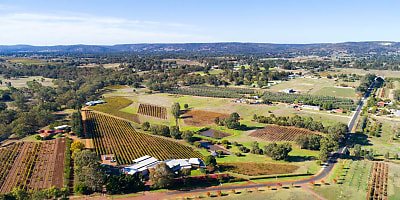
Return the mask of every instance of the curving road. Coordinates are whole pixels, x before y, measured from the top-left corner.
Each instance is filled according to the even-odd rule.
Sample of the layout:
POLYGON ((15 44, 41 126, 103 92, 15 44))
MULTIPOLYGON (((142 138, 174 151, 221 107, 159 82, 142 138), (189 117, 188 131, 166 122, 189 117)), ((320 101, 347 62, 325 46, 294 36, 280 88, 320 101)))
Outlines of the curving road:
POLYGON ((257 184, 245 185, 239 185, 225 186, 217 187, 217 186, 205 188, 194 189, 190 190, 174 191, 168 192, 168 195, 177 195, 181 194, 198 193, 209 192, 221 190, 244 189, 255 188, 271 186, 276 186, 279 182, 283 185, 290 185, 293 183, 294 185, 298 185, 310 183, 311 181, 315 181, 316 182, 324 178, 330 173, 334 166, 334 165, 337 161, 337 156, 336 154, 331 157, 328 160, 321 169, 319 173, 308 178, 292 181, 287 181, 273 182, 257 184))
MULTIPOLYGON (((328 160, 317 174, 307 178, 299 180, 291 181, 271 182, 258 184, 244 185, 237 185, 216 187, 216 186, 212 187, 195 189, 190 190, 178 191, 174 191, 168 192, 168 195, 175 195, 192 193, 196 193, 209 192, 221 190, 244 189, 264 187, 271 186, 275 186, 279 183, 283 185, 291 185, 292 183, 295 185, 300 185, 309 183, 312 181, 316 182, 321 180, 327 176, 333 169, 334 165, 337 161, 338 156, 335 152, 328 160)), ((360 114, 364 105, 366 104, 367 100, 370 95, 373 88, 374 88, 374 84, 372 84, 360 102, 355 112, 350 120, 348 124, 349 132, 350 134, 356 123, 356 120, 360 114)), ((347 136, 345 140, 347 142, 347 136)))

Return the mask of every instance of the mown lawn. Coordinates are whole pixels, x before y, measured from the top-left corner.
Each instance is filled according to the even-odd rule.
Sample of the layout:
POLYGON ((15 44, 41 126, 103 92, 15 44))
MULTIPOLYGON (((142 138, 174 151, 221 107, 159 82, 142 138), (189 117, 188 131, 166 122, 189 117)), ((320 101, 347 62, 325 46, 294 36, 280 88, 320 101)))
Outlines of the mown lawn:
POLYGON ((354 98, 355 96, 355 89, 351 88, 347 88, 331 87, 324 87, 312 93, 313 95, 328 96, 341 97, 350 98, 354 98))

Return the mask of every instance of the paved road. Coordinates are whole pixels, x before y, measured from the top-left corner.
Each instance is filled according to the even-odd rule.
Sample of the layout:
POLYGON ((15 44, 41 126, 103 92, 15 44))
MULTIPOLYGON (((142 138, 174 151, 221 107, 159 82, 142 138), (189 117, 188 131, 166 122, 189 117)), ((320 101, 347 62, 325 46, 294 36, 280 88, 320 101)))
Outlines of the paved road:
POLYGON ((361 100, 354 114, 348 124, 348 129, 350 134, 351 133, 353 129, 356 124, 356 120, 360 114, 364 105, 367 103, 367 100, 370 95, 373 88, 374 88, 374 84, 371 85, 371 86, 365 94, 363 98, 361 100))
POLYGON ((320 172, 316 175, 301 180, 289 181, 274 182, 258 184, 230 186, 214 187, 203 188, 190 190, 178 191, 174 191, 168 192, 168 195, 176 195, 192 193, 199 193, 216 191, 220 190, 245 189, 254 188, 267 187, 267 185, 272 186, 276 186, 278 182, 279 183, 283 185, 291 185, 292 183, 295 185, 300 185, 310 183, 311 181, 315 181, 316 182, 323 179, 324 178, 330 173, 334 166, 334 165, 337 161, 337 155, 333 155, 329 160, 324 167, 322 167, 320 172))

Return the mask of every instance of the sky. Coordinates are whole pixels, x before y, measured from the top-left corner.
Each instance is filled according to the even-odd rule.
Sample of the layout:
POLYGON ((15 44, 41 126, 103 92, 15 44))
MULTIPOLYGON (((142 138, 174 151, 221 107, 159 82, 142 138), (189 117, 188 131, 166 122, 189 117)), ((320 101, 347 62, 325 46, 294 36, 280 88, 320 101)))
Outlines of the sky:
POLYGON ((104 45, 146 43, 186 43, 215 42, 249 42, 272 43, 334 43, 352 41, 400 41, 400 1, 396 0, 373 1, 365 0, 334 0, 330 1, 318 0, 245 0, 241 1, 229 0, 124 0, 17 0, 0 0, 0 45, 28 44, 33 45, 60 45, 83 44, 104 45))

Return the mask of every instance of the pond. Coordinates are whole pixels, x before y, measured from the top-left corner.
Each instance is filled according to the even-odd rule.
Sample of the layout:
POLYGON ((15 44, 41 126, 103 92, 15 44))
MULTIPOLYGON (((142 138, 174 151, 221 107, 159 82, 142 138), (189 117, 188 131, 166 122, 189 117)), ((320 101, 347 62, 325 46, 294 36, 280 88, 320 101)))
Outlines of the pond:
POLYGON ((230 136, 231 134, 221 131, 220 131, 213 129, 208 129, 208 130, 201 132, 200 135, 213 138, 218 139, 219 139, 230 136))

